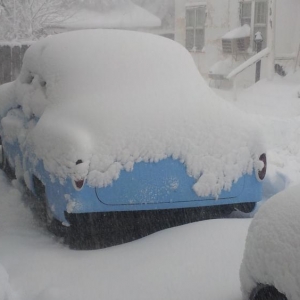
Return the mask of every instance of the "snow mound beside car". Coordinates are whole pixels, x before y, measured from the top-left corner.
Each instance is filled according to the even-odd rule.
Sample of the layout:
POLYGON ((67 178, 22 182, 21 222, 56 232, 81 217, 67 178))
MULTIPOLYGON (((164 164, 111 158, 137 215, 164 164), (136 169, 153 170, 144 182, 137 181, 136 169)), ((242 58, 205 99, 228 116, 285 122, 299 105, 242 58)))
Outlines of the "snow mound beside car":
POLYGON ((119 175, 121 170, 131 171, 138 162, 156 162, 169 157, 179 160, 185 164, 188 174, 195 179, 194 189, 198 196, 218 195, 222 189, 229 190, 233 182, 237 181, 243 174, 251 174, 254 168, 260 168, 258 157, 263 152, 259 132, 246 115, 214 94, 199 73, 188 51, 177 43, 166 38, 144 33, 114 30, 86 30, 52 36, 36 43, 26 52, 21 73, 15 83, 16 95, 16 105, 21 105, 26 118, 41 118, 27 138, 28 153, 34 153, 37 159, 42 159, 46 170, 63 180, 68 176, 88 176, 87 183, 91 186, 103 187, 111 184, 119 175), (75 164, 78 159, 84 161, 86 168, 78 169, 75 164))
POLYGON ((300 300, 300 200, 300 184, 286 190, 270 198, 260 209, 255 216, 249 228, 243 260, 240 271, 240 278, 243 295, 245 300, 249 298, 251 291, 255 288, 258 283, 274 286, 280 292, 285 294, 289 300, 300 300))

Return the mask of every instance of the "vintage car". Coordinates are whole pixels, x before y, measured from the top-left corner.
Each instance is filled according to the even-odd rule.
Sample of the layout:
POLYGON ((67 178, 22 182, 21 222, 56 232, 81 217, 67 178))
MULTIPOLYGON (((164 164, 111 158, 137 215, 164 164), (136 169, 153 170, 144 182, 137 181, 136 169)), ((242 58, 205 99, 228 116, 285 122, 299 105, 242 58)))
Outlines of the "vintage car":
POLYGON ((8 174, 15 175, 37 198, 37 202, 42 204, 49 228, 59 225, 78 234, 88 227, 93 231, 98 223, 103 231, 114 226, 128 230, 134 227, 136 232, 143 227, 142 222, 146 219, 150 228, 160 229, 173 224, 168 218, 181 216, 183 223, 199 219, 199 212, 202 207, 224 207, 229 212, 236 209, 247 212, 253 211, 256 202, 261 200, 262 184, 266 171, 266 157, 259 130, 247 115, 216 95, 208 86, 198 71, 188 51, 175 42, 162 37, 144 33, 118 30, 86 30, 60 34, 48 37, 35 43, 26 51, 21 72, 16 81, 0 86, 0 106, 2 150, 2 167, 8 174))

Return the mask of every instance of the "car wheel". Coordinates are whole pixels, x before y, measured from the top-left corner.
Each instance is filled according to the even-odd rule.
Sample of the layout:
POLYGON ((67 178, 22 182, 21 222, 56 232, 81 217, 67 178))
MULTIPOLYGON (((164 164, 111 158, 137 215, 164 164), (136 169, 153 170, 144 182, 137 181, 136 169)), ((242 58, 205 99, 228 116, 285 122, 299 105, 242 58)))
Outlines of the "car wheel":
POLYGON ((234 205, 234 209, 243 213, 250 213, 254 211, 256 206, 256 202, 251 202, 247 203, 243 203, 237 204, 234 205))
POLYGON ((275 287, 267 285, 258 285, 252 292, 250 296, 249 300, 287 300, 286 296, 278 291, 275 287))
POLYGON ((36 195, 36 201, 34 211, 46 226, 49 232, 50 232, 57 236, 61 237, 65 235, 66 228, 62 224, 62 223, 53 216, 53 212, 49 206, 46 195, 45 188, 44 184, 35 176, 33 178, 33 183, 36 195))
POLYGON ((2 145, 0 147, 1 151, 0 158, 0 167, 4 172, 8 178, 8 179, 12 180, 16 178, 15 175, 15 173, 13 169, 10 165, 9 163, 6 155, 2 145))
POLYGON ((2 143, 2 139, 0 135, 0 152, 1 150, 0 159, 0 167, 2 170, 3 166, 2 168, 3 162, 3 152, 2 154, 3 150, 2 143))

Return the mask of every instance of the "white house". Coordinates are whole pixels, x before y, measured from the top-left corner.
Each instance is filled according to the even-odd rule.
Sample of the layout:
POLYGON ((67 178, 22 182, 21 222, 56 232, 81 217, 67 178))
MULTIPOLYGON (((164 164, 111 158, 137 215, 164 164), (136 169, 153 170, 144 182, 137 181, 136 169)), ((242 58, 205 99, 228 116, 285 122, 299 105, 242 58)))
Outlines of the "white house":
MULTIPOLYGON (((269 38, 267 29, 268 25, 268 15, 273 13, 272 10, 271 0, 175 0, 175 40, 185 46, 191 53, 200 71, 204 75, 208 75, 210 70, 218 63, 227 62, 227 71, 234 68, 251 57, 256 53, 255 34, 259 31, 263 37, 262 48, 266 47, 269 38)), ((284 66, 292 64, 292 60, 297 56, 300 40, 300 0, 274 0, 276 5, 276 12, 274 20, 275 36, 275 54, 276 62, 284 66)), ((265 76, 265 65, 263 60, 262 67, 262 76, 265 76)))

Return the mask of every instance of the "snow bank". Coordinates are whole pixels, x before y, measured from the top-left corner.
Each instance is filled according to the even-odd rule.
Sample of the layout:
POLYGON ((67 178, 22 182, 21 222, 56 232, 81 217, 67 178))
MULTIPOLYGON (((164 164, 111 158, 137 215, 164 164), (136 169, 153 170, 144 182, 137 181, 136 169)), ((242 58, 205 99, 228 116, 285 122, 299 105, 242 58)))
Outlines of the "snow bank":
MULTIPOLYGON (((0 238, 0 256, 5 258, 6 269, 9 270, 11 284, 19 294, 21 300, 97 300, 102 299, 145 300, 202 299, 217 300, 221 299, 228 300, 241 298, 241 293, 239 289, 238 270, 242 256, 245 237, 249 223, 249 219, 229 219, 198 222, 161 231, 137 241, 105 249, 90 251, 75 251, 61 245, 46 232, 41 234, 39 228, 32 228, 28 234, 26 223, 23 224, 23 230, 17 234, 11 234, 0 238)), ((11 207, 11 213, 16 213, 17 207, 11 207)), ((6 194, 2 192, 1 197, 5 198, 6 194)), ((15 225, 12 220, 11 226, 15 225)))
POLYGON ((300 197, 300 184, 286 190, 269 199, 260 209, 255 216, 249 228, 244 256, 240 271, 240 277, 243 295, 245 300, 248 299, 250 293, 257 283, 262 283, 275 286, 279 291, 285 294, 289 300, 300 300, 300 221, 299 217, 300 213, 300 207, 299 203, 300 197))
POLYGON ((264 181, 265 197, 268 198, 277 192, 286 188, 291 185, 300 184, 300 102, 298 96, 300 77, 300 72, 295 73, 292 72, 283 78, 277 74, 272 81, 266 80, 262 80, 239 94, 238 101, 234 103, 241 109, 251 114, 253 119, 260 127, 263 134, 268 156, 268 170, 266 179, 264 181))
MULTIPOLYGON (((153 35, 135 32, 111 30, 92 30, 75 32, 49 37, 31 46, 25 55, 23 67, 16 83, 16 102, 23 107, 24 118, 31 119, 42 116, 34 129, 29 131, 25 147, 28 153, 35 153, 38 159, 42 159, 47 170, 63 180, 68 176, 85 176, 89 167, 87 182, 91 186, 107 186, 117 179, 121 170, 131 171, 137 162, 158 161, 168 157, 180 160, 186 165, 188 174, 196 179, 194 189, 199 196, 216 195, 224 188, 228 190, 233 182, 246 173, 251 173, 254 167, 260 167, 257 163, 259 155, 263 152, 259 133, 246 115, 214 94, 200 75, 188 51, 173 41, 153 35), (75 163, 79 158, 86 163, 86 169, 77 170, 75 163)), ((0 112, 5 110, 0 103, 0 112)))

